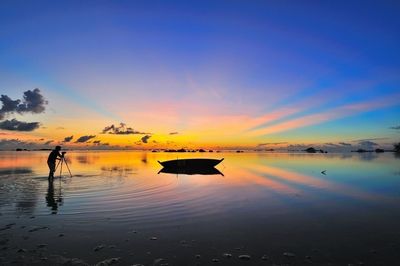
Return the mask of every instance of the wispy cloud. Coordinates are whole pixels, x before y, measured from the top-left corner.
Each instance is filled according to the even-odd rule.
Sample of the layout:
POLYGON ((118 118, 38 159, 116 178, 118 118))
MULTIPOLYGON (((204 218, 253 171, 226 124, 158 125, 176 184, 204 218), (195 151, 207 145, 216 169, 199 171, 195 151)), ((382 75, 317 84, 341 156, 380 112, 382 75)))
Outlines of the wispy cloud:
POLYGON ((257 147, 263 147, 269 145, 281 145, 289 143, 287 142, 275 142, 269 143, 271 142, 265 142, 267 143, 263 143, 257 144, 257 147))
POLYGON ((170 132, 169 135, 176 135, 180 133, 177 132, 170 132))
POLYGON ((293 119, 273 125, 260 128, 251 131, 251 135, 263 135, 277 133, 295 129, 308 126, 314 125, 348 116, 350 116, 376 109, 394 105, 399 103, 400 94, 396 94, 389 97, 386 97, 372 101, 366 102, 357 103, 345 105, 330 109, 320 113, 307 115, 297 118, 293 119))
POLYGON ((352 146, 352 144, 344 142, 339 142, 340 145, 345 146, 349 146, 347 147, 352 146))
POLYGON ((394 126, 390 127, 390 129, 399 130, 400 130, 400 125, 398 126, 394 126))
POLYGON ((384 137, 376 137, 378 138, 374 138, 358 139, 351 141, 354 142, 358 142, 371 141, 375 141, 386 140, 390 138, 384 137))

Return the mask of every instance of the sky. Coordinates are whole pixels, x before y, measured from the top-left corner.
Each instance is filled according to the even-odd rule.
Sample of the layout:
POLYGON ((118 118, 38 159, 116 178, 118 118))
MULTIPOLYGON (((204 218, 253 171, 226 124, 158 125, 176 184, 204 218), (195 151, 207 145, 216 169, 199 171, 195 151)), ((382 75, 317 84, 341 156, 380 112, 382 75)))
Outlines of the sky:
POLYGON ((312 145, 329 149, 344 149, 389 147, 400 140, 400 15, 400 3, 396 1, 121 1, 37 1, 1 0, 0 5, 0 95, 0 150, 18 146, 49 147, 59 144, 71 148, 111 148, 154 149, 159 148, 260 149, 283 148, 295 149, 312 145))

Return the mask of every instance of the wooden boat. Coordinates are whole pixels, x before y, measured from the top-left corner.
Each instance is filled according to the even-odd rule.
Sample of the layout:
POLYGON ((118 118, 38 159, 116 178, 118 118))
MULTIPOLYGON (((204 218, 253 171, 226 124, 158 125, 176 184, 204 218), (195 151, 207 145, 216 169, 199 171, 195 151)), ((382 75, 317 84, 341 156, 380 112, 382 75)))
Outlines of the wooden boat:
POLYGON ((170 168, 163 167, 158 173, 176 174, 176 175, 180 174, 189 175, 220 175, 225 176, 219 170, 213 167, 207 167, 202 169, 186 168, 180 168, 168 167, 170 168))
POLYGON ((158 161, 163 167, 173 169, 181 168, 190 169, 197 169, 212 168, 224 160, 224 158, 220 159, 221 160, 215 159, 198 158, 194 158, 192 159, 180 159, 165 161, 162 162, 158 161))

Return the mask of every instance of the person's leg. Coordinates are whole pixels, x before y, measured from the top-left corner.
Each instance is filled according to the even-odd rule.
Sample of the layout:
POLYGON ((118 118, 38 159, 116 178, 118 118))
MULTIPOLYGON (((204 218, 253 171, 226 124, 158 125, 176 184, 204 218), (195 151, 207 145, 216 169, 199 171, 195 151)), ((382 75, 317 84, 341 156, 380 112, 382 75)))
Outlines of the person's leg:
POLYGON ((49 170, 49 180, 53 180, 54 176, 55 168, 55 163, 48 162, 49 170))

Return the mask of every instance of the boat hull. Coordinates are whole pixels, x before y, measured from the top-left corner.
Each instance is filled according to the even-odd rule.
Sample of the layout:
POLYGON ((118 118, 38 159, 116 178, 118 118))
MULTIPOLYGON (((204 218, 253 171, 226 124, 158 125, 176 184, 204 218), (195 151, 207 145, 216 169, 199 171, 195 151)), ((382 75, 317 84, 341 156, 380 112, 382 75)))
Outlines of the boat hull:
POLYGON ((200 158, 196 158, 192 159, 181 159, 165 161, 162 162, 158 161, 163 167, 173 169, 178 169, 176 168, 185 169, 197 169, 212 168, 219 164, 219 163, 225 159, 223 159, 217 160, 219 159, 209 159, 200 158))

